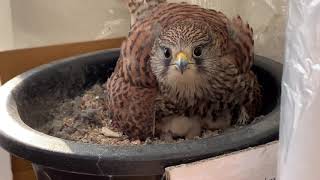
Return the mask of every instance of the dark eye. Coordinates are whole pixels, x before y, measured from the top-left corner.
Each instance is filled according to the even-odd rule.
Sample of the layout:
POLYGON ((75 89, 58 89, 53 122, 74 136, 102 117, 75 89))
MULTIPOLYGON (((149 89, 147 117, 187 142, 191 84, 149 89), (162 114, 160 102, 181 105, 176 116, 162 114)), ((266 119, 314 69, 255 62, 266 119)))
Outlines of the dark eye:
POLYGON ((171 50, 168 48, 164 47, 163 50, 164 55, 166 59, 172 58, 171 57, 171 50))
POLYGON ((196 57, 200 57, 202 54, 202 47, 198 46, 194 49, 193 54, 193 56, 196 57))

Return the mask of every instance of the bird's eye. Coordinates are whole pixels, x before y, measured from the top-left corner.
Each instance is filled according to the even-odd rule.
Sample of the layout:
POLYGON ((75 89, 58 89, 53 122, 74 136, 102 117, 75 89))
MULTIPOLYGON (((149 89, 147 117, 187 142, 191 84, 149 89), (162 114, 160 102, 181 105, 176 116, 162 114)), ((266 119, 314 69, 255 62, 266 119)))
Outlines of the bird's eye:
POLYGON ((168 48, 164 47, 163 50, 164 55, 166 59, 172 58, 171 57, 171 50, 168 48))
POLYGON ((198 46, 194 49, 193 54, 193 56, 196 57, 200 57, 202 54, 202 47, 198 46))

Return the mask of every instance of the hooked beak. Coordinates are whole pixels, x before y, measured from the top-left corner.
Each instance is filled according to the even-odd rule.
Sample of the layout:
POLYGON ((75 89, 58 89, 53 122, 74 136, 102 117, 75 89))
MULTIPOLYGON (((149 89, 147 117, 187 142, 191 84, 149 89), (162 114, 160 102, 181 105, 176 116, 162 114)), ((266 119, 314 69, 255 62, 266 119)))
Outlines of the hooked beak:
POLYGON ((189 61, 186 54, 183 52, 179 52, 176 56, 175 60, 174 64, 175 62, 175 66, 181 73, 182 75, 185 70, 186 70, 189 63, 189 61))

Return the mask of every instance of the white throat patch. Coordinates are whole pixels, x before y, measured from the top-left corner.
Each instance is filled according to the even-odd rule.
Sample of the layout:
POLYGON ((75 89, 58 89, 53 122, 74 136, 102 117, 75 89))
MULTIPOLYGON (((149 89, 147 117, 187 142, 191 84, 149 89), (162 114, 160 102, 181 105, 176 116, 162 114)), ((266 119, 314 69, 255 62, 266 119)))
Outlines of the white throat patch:
POLYGON ((202 78, 200 74, 199 74, 194 66, 189 66, 189 68, 183 72, 183 74, 174 67, 170 67, 167 73, 167 85, 171 88, 170 91, 172 97, 181 98, 186 98, 190 99, 190 103, 194 103, 193 101, 194 97, 202 97, 203 93, 203 92, 200 91, 205 87, 202 87, 206 84, 208 84, 204 78, 202 78))

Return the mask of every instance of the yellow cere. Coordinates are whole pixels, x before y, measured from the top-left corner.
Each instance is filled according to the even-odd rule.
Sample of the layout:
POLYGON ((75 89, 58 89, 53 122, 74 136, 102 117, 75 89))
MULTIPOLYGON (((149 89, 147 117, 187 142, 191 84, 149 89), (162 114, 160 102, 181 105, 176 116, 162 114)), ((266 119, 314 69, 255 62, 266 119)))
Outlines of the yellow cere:
POLYGON ((188 61, 190 64, 190 60, 184 52, 179 52, 176 56, 176 61, 181 60, 188 61))

